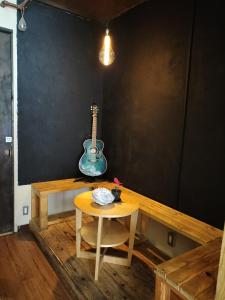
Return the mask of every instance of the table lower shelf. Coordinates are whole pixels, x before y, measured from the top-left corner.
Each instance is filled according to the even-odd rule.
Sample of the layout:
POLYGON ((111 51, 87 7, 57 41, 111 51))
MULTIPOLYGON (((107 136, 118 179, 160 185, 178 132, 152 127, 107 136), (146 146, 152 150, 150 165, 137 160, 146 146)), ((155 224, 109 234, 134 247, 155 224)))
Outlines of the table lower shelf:
MULTIPOLYGON (((128 230, 124 225, 117 221, 113 220, 104 219, 103 221, 102 234, 101 243, 101 247, 113 247, 118 246, 124 243, 128 240, 129 236, 129 232, 128 230)), ((92 246, 96 246, 97 237, 98 221, 94 221, 87 224, 83 225, 82 226, 81 231, 81 235, 84 240, 85 241, 92 246)))

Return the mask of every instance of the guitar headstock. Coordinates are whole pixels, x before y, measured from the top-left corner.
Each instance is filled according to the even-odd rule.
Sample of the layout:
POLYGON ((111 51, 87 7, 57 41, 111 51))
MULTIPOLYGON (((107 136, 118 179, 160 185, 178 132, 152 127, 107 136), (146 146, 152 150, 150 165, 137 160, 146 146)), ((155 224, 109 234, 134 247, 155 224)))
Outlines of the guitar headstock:
POLYGON ((94 103, 91 107, 92 116, 95 117, 96 117, 99 110, 98 106, 95 104, 94 103))

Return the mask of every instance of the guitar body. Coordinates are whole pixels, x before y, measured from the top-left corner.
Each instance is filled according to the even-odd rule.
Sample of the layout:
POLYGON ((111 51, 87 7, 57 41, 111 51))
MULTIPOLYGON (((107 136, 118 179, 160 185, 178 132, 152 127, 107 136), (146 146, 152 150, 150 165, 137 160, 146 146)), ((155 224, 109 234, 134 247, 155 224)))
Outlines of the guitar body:
POLYGON ((105 157, 103 153, 104 143, 100 140, 96 140, 96 145, 94 148, 93 145, 92 139, 88 139, 84 141, 83 146, 85 151, 81 158, 80 157, 79 166, 79 170, 84 174, 88 176, 99 176, 105 173, 107 169, 107 162, 105 157))

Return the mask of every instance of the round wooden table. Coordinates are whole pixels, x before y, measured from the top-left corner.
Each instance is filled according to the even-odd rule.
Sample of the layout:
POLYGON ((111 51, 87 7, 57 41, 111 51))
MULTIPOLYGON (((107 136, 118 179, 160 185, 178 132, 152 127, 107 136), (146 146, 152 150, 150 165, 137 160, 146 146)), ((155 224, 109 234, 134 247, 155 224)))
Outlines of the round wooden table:
POLYGON ((139 202, 136 201, 124 192, 121 195, 121 202, 117 203, 114 203, 102 206, 95 203, 92 197, 92 191, 85 192, 75 197, 74 202, 76 209, 76 256, 87 258, 96 259, 95 272, 95 280, 98 280, 99 268, 100 264, 101 248, 115 247, 124 243, 129 239, 128 256, 127 258, 123 258, 106 255, 104 250, 102 257, 102 262, 108 262, 128 266, 130 266, 131 262, 138 214, 139 202), (96 247, 96 253, 93 253, 85 251, 81 251, 81 237, 90 245, 96 247), (98 218, 96 220, 82 226, 82 212, 98 218), (130 216, 130 231, 121 223, 114 219, 125 217, 127 217, 130 216))

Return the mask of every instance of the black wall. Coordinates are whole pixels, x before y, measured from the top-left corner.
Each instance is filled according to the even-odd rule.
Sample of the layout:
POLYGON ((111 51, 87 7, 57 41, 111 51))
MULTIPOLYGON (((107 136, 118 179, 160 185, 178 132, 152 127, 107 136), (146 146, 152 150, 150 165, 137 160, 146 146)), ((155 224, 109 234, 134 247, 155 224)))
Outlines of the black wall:
POLYGON ((177 199, 177 187, 185 108, 185 101, 186 71, 189 53, 190 35, 193 11, 192 1, 156 1, 148 2, 134 9, 114 22, 112 26, 112 32, 115 42, 117 57, 114 65, 104 75, 104 100, 103 134, 105 141, 107 154, 112 175, 118 176, 125 185, 175 208, 177 199))
POLYGON ((222 1, 216 1, 212 3, 208 1, 174 1, 152 0, 136 8, 113 22, 112 29, 117 56, 115 64, 106 71, 104 77, 104 97, 103 136, 106 146, 106 155, 109 160, 109 174, 120 178, 126 186, 185 212, 211 224, 222 228, 225 216, 225 191, 223 186, 225 177, 225 162, 224 158, 225 148, 225 124, 224 120, 225 104, 224 98, 225 90, 225 59, 224 50, 225 30, 222 5, 222 1))
POLYGON ((188 103, 187 116, 184 145, 184 153, 182 162, 181 183, 180 187, 179 208, 186 213, 191 214, 219 227, 223 228, 223 224, 225 217, 225 141, 225 33, 224 2, 218 0, 213 2, 207 1, 197 1, 197 5, 195 26, 193 44, 188 103))
POLYGON ((152 0, 139 6, 112 22, 111 27, 115 44, 116 58, 115 63, 106 69, 102 78, 102 69, 98 61, 99 38, 102 34, 103 28, 94 23, 85 21, 62 11, 33 2, 25 15, 29 27, 26 33, 18 32, 18 97, 19 177, 19 184, 28 184, 32 182, 79 176, 77 164, 82 152, 82 142, 90 133, 91 118, 88 110, 93 100, 101 106, 104 97, 103 108, 102 129, 106 156, 108 160, 108 177, 117 176, 128 187, 221 228, 224 220, 225 205, 223 200, 225 196, 224 182, 225 176, 225 124, 224 120, 225 104, 224 98, 225 90, 224 80, 225 76, 225 31, 222 1, 185 0, 179 1, 152 0))
POLYGON ((96 40, 99 35, 99 26, 57 9, 32 2, 27 11, 25 17, 28 27, 25 33, 18 32, 18 129, 19 151, 19 184, 27 184, 34 182, 62 178, 67 178, 79 175, 77 163, 82 152, 82 141, 90 135, 91 125, 90 106, 93 101, 101 105, 102 99, 101 72, 97 59, 97 45, 96 40))

